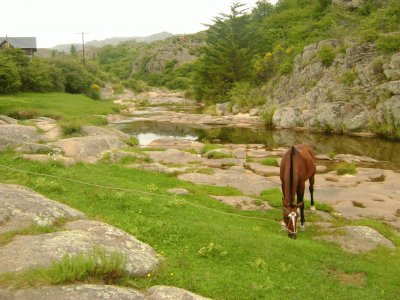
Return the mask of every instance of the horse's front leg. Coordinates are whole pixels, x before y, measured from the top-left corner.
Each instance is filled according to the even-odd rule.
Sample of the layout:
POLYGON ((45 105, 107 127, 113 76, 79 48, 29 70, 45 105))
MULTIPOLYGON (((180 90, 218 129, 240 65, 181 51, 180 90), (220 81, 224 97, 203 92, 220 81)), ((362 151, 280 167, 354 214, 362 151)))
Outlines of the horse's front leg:
POLYGON ((302 184, 301 186, 300 184, 297 190, 297 203, 301 205, 297 206, 300 208, 300 217, 301 227, 304 227, 305 220, 304 213, 304 198, 305 184, 302 184))
POLYGON ((309 179, 309 189, 311 197, 311 205, 310 210, 315 210, 314 201, 313 193, 314 189, 314 182, 315 180, 314 175, 315 177, 314 173, 309 179))

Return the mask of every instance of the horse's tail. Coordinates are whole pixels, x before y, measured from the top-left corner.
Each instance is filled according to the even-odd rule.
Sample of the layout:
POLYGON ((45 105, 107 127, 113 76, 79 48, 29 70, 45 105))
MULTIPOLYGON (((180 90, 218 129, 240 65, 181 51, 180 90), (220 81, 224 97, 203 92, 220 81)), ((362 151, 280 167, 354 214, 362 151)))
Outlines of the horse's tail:
POLYGON ((293 146, 291 146, 290 157, 290 205, 292 208, 294 200, 293 185, 293 158, 295 151, 295 147, 293 146))

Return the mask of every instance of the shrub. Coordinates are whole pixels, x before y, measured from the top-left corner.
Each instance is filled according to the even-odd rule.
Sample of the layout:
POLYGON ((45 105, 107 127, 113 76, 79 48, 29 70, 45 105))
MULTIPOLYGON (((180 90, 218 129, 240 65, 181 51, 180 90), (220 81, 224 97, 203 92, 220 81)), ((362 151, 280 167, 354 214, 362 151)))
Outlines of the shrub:
POLYGON ((232 89, 230 89, 228 93, 228 98, 234 106, 235 104, 244 109, 247 110, 255 106, 261 105, 266 102, 260 90, 252 87, 250 83, 246 82, 238 82, 233 85, 232 89))
POLYGON ((318 51, 318 56, 324 66, 327 67, 331 66, 334 60, 336 55, 334 49, 331 47, 327 46, 323 46, 319 52, 318 51))
POLYGON ((231 158, 234 156, 230 153, 228 153, 220 151, 217 149, 213 150, 212 150, 206 153, 206 157, 210 159, 220 159, 227 158, 231 158))
POLYGON ((201 154, 204 154, 212 150, 219 149, 222 147, 221 145, 217 144, 211 144, 207 143, 202 147, 201 152, 201 154))
POLYGON ((355 81, 357 77, 357 73, 353 71, 347 70, 342 74, 341 78, 341 82, 349 86, 355 81))
POLYGON ((65 91, 69 93, 81 93, 87 91, 91 83, 94 82, 93 77, 78 61, 72 60, 62 59, 58 59, 54 61, 56 66, 60 69, 65 79, 65 91))
POLYGON ((379 50, 386 53, 392 53, 400 50, 400 34, 391 34, 389 35, 383 35, 378 38, 377 42, 377 46, 378 50, 379 50))
POLYGON ((30 62, 27 67, 23 68, 23 72, 21 73, 22 81, 22 90, 27 91, 39 92, 43 92, 64 91, 65 85, 65 78, 61 70, 54 65, 50 63, 46 60, 39 58, 33 58, 30 62))
POLYGON ((130 136, 130 137, 123 140, 123 142, 124 142, 128 145, 132 147, 139 145, 139 141, 137 137, 133 136, 130 136))
POLYGON ((5 94, 18 92, 21 86, 21 81, 19 73, 16 65, 12 60, 5 56, 1 55, 0 56, 0 94, 5 94))
POLYGON ((363 31, 359 34, 361 34, 362 42, 374 42, 378 37, 379 36, 377 32, 373 29, 368 29, 363 31))
POLYGON ((123 93, 124 89, 124 86, 122 84, 118 83, 117 84, 113 84, 112 88, 114 93, 115 94, 119 94, 123 93))
POLYGON ((130 79, 123 82, 125 86, 139 93, 141 92, 145 92, 149 90, 150 90, 150 88, 148 84, 144 81, 142 80, 138 80, 131 78, 130 79))
POLYGON ((356 167, 354 164, 350 164, 340 163, 342 164, 338 164, 335 169, 336 169, 337 176, 338 175, 343 175, 348 174, 353 175, 357 173, 356 167))
POLYGON ((86 93, 87 96, 95 100, 101 99, 100 98, 100 87, 96 84, 91 84, 87 92, 86 93))
POLYGON ((60 124, 62 130, 64 135, 72 135, 80 133, 82 128, 82 122, 79 120, 73 120, 69 121, 62 121, 60 124))
POLYGON ((262 116, 262 118, 266 127, 269 128, 273 128, 273 116, 276 110, 276 106, 272 105, 273 106, 269 106, 264 112, 262 116))

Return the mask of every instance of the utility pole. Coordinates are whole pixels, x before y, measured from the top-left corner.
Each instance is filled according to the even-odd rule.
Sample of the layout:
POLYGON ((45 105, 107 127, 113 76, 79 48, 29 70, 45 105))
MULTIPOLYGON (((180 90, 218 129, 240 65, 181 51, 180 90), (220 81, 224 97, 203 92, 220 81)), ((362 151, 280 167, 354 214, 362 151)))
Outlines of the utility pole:
POLYGON ((89 33, 87 32, 81 32, 76 34, 81 34, 82 38, 82 60, 84 66, 85 64, 85 48, 84 35, 89 33))

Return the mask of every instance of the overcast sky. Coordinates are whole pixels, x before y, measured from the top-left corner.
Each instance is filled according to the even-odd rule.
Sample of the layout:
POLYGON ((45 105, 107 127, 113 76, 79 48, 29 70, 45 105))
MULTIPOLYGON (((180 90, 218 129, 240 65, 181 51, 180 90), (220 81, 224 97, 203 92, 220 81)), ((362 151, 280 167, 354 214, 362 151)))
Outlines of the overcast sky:
MULTIPOLYGON (((81 38, 78 32, 88 32, 85 41, 98 40, 113 37, 146 36, 164 31, 176 34, 197 32, 206 28, 201 23, 211 23, 212 18, 222 12, 228 13, 233 0, 61 0, 2 0, 0 6, 1 10, 0 25, 0 36, 32 36, 37 37, 37 45, 40 49, 66 43, 81 43, 81 38)), ((250 9, 254 7, 257 0, 241 0, 250 9)), ((269 3, 274 3, 278 0, 270 0, 269 3)))

